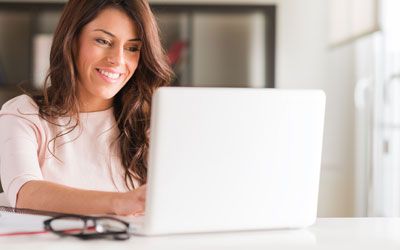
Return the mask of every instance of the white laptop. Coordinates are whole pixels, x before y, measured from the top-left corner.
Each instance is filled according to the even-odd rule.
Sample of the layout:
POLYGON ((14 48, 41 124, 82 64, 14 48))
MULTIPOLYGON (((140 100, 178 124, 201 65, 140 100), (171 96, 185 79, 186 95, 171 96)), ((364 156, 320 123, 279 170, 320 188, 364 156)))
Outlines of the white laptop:
POLYGON ((308 227, 316 220, 322 145, 325 104, 325 94, 319 90, 291 90, 269 89, 164 87, 157 90, 154 96, 152 108, 148 183, 145 215, 141 225, 132 225, 136 234, 149 235, 275 229, 308 227))

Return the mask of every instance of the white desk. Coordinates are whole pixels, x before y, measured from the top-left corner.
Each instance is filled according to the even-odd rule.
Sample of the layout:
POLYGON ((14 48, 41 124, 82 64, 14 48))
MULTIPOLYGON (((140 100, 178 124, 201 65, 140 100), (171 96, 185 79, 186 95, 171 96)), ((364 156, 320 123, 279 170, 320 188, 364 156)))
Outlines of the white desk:
POLYGON ((400 249, 400 218, 322 218, 317 220, 316 224, 304 230, 292 230, 249 232, 226 233, 210 234, 197 234, 156 237, 132 237, 131 240, 119 242, 107 240, 100 240, 84 241, 72 238, 60 238, 51 234, 32 236, 21 236, 4 238, 0 237, 0 249, 42 250, 51 249, 95 249, 142 250, 146 249, 157 250, 176 250, 180 249, 185 250, 203 250, 240 249, 244 250, 261 249, 358 249, 366 250, 369 249, 400 249))

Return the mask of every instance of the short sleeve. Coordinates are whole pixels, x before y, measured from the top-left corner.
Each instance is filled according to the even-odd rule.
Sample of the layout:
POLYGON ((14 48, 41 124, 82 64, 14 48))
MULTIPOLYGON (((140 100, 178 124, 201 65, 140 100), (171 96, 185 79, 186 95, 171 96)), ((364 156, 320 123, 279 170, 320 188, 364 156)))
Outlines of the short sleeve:
POLYGON ((20 189, 26 182, 33 180, 43 180, 43 176, 40 167, 38 157, 38 151, 37 128, 33 122, 20 116, 9 114, 0 114, 0 177, 3 188, 9 201, 12 206, 16 205, 17 196, 20 189))

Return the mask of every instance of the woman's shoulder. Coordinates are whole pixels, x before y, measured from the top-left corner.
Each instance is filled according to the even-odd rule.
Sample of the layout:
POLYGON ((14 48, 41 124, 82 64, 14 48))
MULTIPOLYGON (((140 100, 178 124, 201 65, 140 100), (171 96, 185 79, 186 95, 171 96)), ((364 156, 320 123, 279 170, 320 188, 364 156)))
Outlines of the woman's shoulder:
POLYGON ((1 108, 0 113, 0 131, 9 131, 9 133, 5 133, 1 135, 2 140, 12 138, 17 133, 22 136, 25 133, 30 133, 29 131, 34 132, 37 138, 41 138, 40 134, 42 134, 42 120, 39 114, 39 109, 35 102, 32 98, 27 95, 21 95, 11 99, 4 104, 1 108))
POLYGON ((34 100, 29 96, 24 94, 25 95, 20 95, 11 99, 4 104, 3 105, 0 111, 1 116, 2 115, 8 114, 23 115, 31 115, 38 114, 38 107, 34 100))

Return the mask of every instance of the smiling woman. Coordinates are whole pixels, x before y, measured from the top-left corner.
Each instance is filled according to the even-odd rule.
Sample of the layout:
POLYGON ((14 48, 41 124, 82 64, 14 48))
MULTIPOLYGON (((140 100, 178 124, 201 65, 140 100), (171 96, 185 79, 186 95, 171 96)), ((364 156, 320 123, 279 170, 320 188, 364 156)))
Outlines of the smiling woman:
POLYGON ((156 88, 168 85, 171 80, 172 74, 160 42, 157 24, 146 0, 70 0, 65 7, 54 36, 50 56, 50 67, 43 92, 38 95, 22 95, 11 100, 5 104, 0 112, 0 129, 5 133, 0 134, 1 182, 11 205, 26 208, 69 213, 97 214, 101 213, 128 214, 144 213, 147 170, 146 158, 148 150, 151 97, 156 88))
POLYGON ((97 18, 85 26, 82 31, 79 39, 77 57, 78 79, 81 84, 78 85, 80 102, 82 111, 89 111, 104 110, 112 106, 112 99, 133 75, 138 65, 140 57, 140 50, 141 40, 138 36, 137 27, 130 17, 121 10, 114 8, 107 8, 98 15, 97 18))

